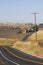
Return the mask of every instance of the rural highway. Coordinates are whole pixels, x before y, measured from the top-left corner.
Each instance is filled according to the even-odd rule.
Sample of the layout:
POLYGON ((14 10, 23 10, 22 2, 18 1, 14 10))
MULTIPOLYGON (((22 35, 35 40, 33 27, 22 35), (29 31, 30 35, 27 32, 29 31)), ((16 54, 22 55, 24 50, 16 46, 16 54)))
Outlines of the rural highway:
POLYGON ((16 49, 9 46, 0 46, 0 65, 43 65, 43 58, 39 58, 31 55, 26 54, 16 49))

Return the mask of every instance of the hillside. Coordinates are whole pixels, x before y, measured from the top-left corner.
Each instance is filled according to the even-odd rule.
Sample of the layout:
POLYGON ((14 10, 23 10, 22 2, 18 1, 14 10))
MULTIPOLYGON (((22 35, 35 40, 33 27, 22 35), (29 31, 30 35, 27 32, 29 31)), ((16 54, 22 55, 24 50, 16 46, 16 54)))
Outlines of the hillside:
POLYGON ((28 54, 30 54, 43 58, 43 30, 39 30, 37 33, 37 37, 38 35, 37 39, 38 41, 36 43, 35 38, 35 33, 32 34, 29 39, 31 40, 27 42, 25 42, 19 41, 14 44, 13 47, 14 48, 18 49, 28 54))
MULTIPOLYGON (((43 41, 43 30, 39 30, 37 33, 37 40, 39 41, 43 41)), ((35 33, 34 33, 30 36, 29 40, 30 38, 30 41, 35 41, 36 37, 35 39, 35 33)))

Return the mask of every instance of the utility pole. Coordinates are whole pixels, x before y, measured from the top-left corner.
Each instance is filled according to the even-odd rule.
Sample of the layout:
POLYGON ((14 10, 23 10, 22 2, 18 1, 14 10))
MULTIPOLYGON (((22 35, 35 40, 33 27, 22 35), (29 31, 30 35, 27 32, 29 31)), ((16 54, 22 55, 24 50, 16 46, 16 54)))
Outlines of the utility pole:
POLYGON ((37 24, 36 21, 36 17, 37 13, 35 12, 31 14, 34 14, 34 18, 35 26, 35 40, 37 43, 37 33, 36 30, 37 32, 36 28, 37 24))

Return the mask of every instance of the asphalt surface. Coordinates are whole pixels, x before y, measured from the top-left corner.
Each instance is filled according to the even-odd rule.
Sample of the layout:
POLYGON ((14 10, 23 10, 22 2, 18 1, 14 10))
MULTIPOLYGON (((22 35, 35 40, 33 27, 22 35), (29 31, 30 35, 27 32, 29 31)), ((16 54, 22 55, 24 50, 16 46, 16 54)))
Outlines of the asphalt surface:
POLYGON ((0 65, 43 65, 43 58, 39 58, 31 55, 26 54, 18 50, 8 46, 0 46, 0 65))

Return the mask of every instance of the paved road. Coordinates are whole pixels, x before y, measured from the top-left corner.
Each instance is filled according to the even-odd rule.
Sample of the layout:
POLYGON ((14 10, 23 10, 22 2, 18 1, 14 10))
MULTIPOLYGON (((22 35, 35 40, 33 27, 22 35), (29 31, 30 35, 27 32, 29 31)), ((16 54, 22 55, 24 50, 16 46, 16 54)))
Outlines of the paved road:
POLYGON ((4 47, 0 46, 0 65, 43 65, 43 57, 42 59, 37 57, 26 54, 16 49, 14 49, 8 46, 2 46, 4 47))

